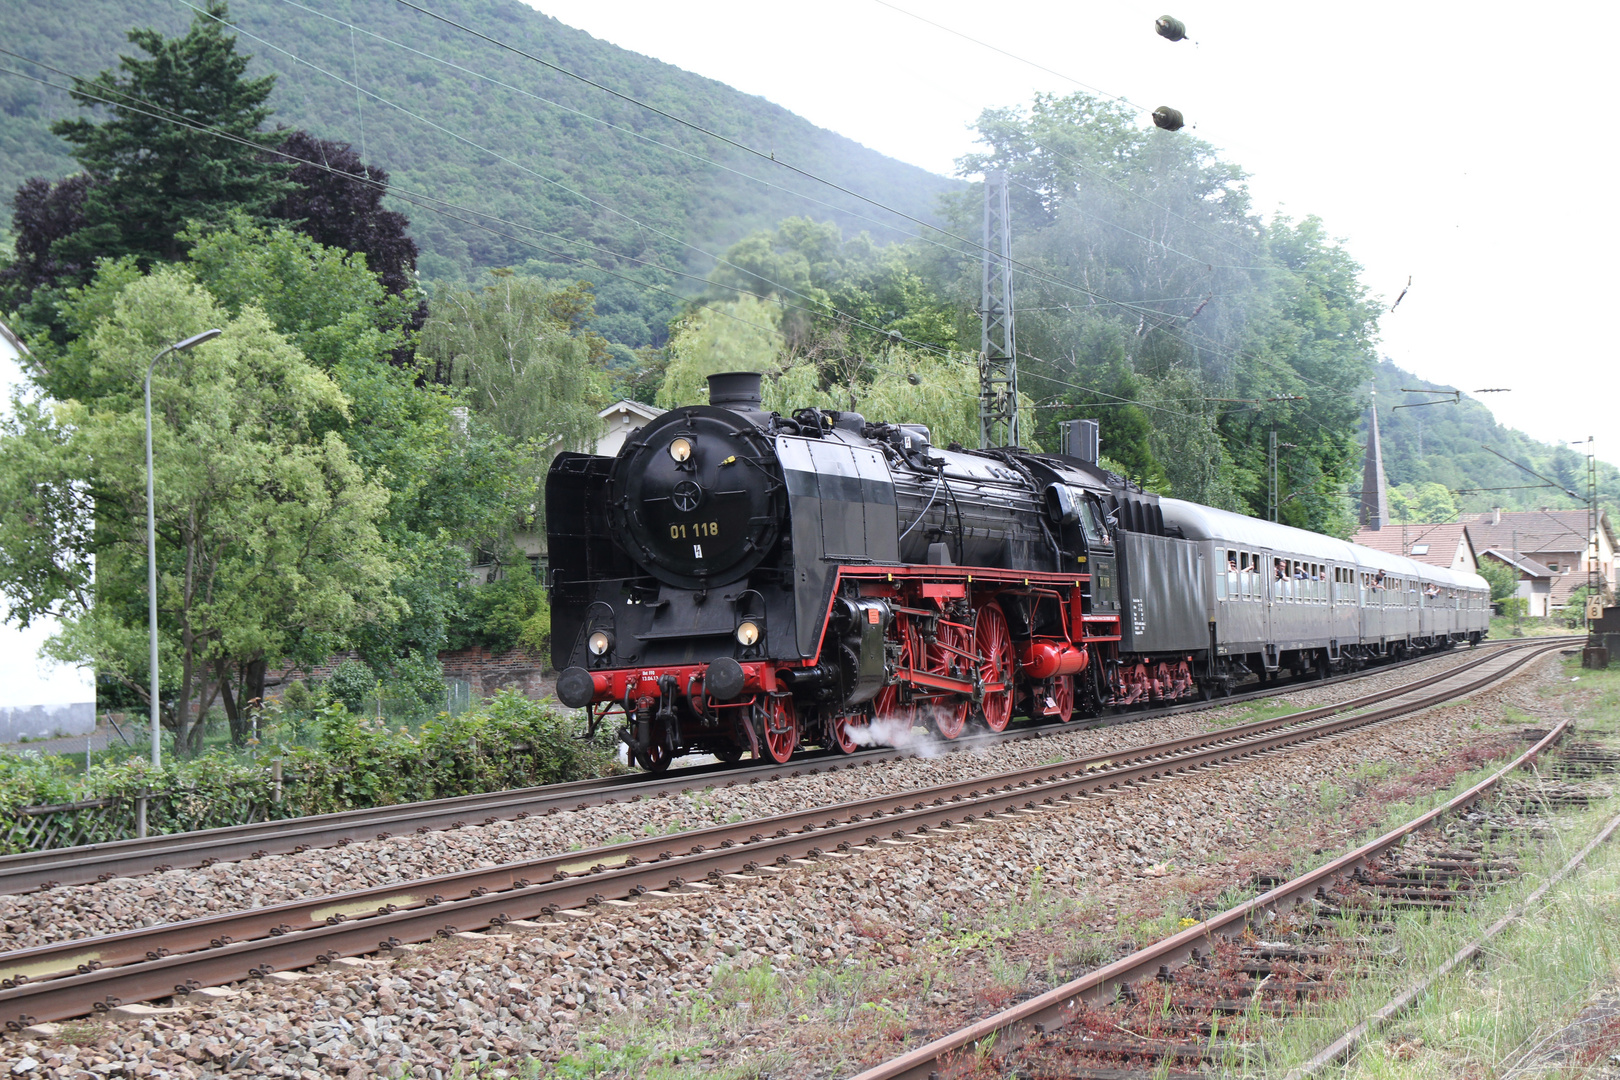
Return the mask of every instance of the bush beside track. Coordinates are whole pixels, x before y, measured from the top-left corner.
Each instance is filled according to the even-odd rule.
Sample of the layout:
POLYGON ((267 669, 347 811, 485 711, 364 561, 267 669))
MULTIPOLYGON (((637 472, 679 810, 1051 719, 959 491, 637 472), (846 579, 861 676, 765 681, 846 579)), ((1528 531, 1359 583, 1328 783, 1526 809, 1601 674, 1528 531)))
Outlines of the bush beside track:
POLYGON ((159 834, 489 792, 603 776, 619 770, 613 739, 605 732, 588 741, 573 716, 506 690, 482 707, 452 719, 445 715, 413 732, 353 713, 339 702, 321 708, 309 723, 316 729, 312 744, 280 752, 280 781, 269 757, 249 762, 221 752, 166 763, 156 773, 143 758, 95 766, 87 774, 69 775, 62 760, 29 753, 0 754, 0 855, 132 836, 136 803, 143 792, 156 792, 149 802, 149 832, 159 834))

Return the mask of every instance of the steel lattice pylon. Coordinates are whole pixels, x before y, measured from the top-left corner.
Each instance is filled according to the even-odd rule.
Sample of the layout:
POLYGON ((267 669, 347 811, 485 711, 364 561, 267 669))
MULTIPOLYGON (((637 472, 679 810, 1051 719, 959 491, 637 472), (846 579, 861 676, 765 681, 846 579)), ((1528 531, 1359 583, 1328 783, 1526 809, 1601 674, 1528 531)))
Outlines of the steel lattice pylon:
POLYGON ((982 261, 980 378, 980 448, 1021 445, 1018 411, 1017 353, 1014 323, 1010 241, 1009 189, 1005 172, 986 173, 984 215, 984 251, 982 261))

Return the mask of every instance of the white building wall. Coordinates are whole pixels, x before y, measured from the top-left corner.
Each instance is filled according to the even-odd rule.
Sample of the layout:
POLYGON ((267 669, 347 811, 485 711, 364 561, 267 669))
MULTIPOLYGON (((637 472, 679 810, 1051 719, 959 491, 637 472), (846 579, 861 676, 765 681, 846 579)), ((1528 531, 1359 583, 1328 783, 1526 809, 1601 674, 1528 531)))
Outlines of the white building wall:
MULTIPOLYGON (((21 739, 89 733, 95 726, 95 685, 92 671, 59 664, 39 658, 42 645, 59 627, 55 620, 43 619, 21 630, 12 622, 0 623, 0 743, 16 742, 21 739)), ((0 332, 0 393, 8 410, 12 388, 23 381, 17 351, 8 332, 0 332)), ((0 605, 5 605, 5 598, 0 595, 0 605)))

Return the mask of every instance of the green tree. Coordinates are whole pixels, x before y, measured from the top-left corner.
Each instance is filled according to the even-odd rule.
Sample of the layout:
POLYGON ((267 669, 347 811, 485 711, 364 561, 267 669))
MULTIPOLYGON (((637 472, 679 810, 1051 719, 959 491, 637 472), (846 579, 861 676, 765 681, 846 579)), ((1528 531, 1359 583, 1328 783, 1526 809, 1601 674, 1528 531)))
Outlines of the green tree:
POLYGON ((52 246, 58 261, 90 266, 94 258, 134 255, 142 265, 178 258, 184 250, 179 234, 190 221, 217 222, 233 210, 266 220, 276 202, 292 190, 288 167, 261 152, 286 136, 261 129, 272 110, 266 105, 276 77, 245 78, 249 57, 235 52, 236 39, 221 24, 230 15, 222 0, 211 0, 205 14, 197 14, 185 36, 171 40, 148 28, 129 31, 128 37, 147 57, 121 56, 118 69, 105 71, 93 79, 74 79, 73 98, 84 108, 107 111, 101 123, 82 117, 58 121, 51 130, 72 145, 75 160, 94 180, 85 197, 82 228, 52 246), (215 129, 234 137, 225 139, 197 128, 215 129))
POLYGON ((606 404, 606 342, 588 330, 591 313, 588 293, 582 285, 560 288, 541 280, 500 270, 492 282, 479 289, 448 287, 435 298, 419 344, 419 355, 436 365, 452 385, 465 391, 467 405, 501 435, 532 448, 542 466, 546 448, 554 443, 567 450, 591 446, 600 431, 599 409, 606 404))
MULTIPOLYGON (((1354 473, 1359 452, 1352 434, 1371 361, 1377 309, 1360 283, 1358 267, 1315 219, 1265 221, 1253 212, 1242 171, 1195 137, 1139 127, 1130 109, 1085 95, 1038 95, 1028 110, 988 110, 977 122, 983 151, 960 159, 962 176, 1003 169, 1009 174, 1014 229, 1015 291, 1022 387, 1044 405, 1043 424, 1081 415, 1101 419, 1107 454, 1150 488, 1240 511, 1263 513, 1268 495, 1270 433, 1287 445, 1280 517, 1291 524, 1344 535, 1351 527, 1341 492, 1354 473)), ((932 250, 912 263, 963 311, 971 311, 979 293, 978 254, 932 250)), ((982 187, 946 201, 957 230, 972 236, 982 213, 982 187)))
POLYGON ((388 587, 398 575, 377 528, 388 503, 388 491, 366 479, 340 435, 318 430, 323 416, 346 413, 349 404, 333 381, 311 364, 252 306, 231 317, 183 266, 131 278, 128 260, 110 263, 75 300, 72 321, 89 322, 81 344, 95 398, 48 403, 19 396, 0 436, 0 500, 15 510, 0 520, 0 590, 9 600, 8 618, 23 623, 48 613, 64 622, 50 649, 59 660, 90 664, 144 698, 147 692, 143 420, 141 385, 149 360, 168 343, 214 325, 226 329, 221 339, 165 359, 152 375, 161 654, 175 690, 163 713, 181 748, 197 749, 202 717, 218 697, 237 732, 242 728, 245 701, 266 664, 307 649, 302 659, 315 658, 360 622, 392 620, 401 606, 388 587))
MULTIPOLYGON (((516 529, 538 530, 543 526, 543 478, 555 451, 589 449, 601 432, 600 408, 606 403, 609 385, 607 341, 590 329, 595 312, 588 282, 557 284, 501 270, 481 289, 447 288, 433 301, 417 355, 449 379, 458 401, 465 402, 461 423, 467 438, 463 459, 470 490, 503 482, 511 485, 500 515, 487 514, 478 519, 477 546, 494 554, 495 581, 462 587, 448 628, 451 645, 481 644, 501 652, 518 643, 539 650, 548 638, 550 621, 543 585, 511 538, 516 529), (474 466, 482 466, 482 476, 472 475, 474 466)), ((433 487, 450 504, 466 495, 433 487)))
MULTIPOLYGON (((467 410, 470 393, 389 363, 404 341, 415 295, 392 296, 360 256, 324 246, 286 227, 262 228, 235 214, 223 227, 186 233, 197 277, 233 312, 251 304, 264 308, 276 327, 335 380, 351 404, 348 413, 326 413, 321 428, 339 432, 368 477, 389 490, 389 513, 378 525, 400 572, 393 590, 404 606, 397 619, 360 623, 345 642, 386 677, 429 667, 437 671, 437 653, 460 644, 510 645, 509 627, 493 615, 488 585, 468 586, 468 563, 475 546, 497 546, 505 563, 528 570, 527 563, 510 557, 499 539, 535 509, 536 460, 527 444, 497 431, 489 412, 467 410)), ((544 292, 542 306, 550 338, 572 331, 595 353, 600 338, 590 338, 590 295, 578 285, 544 292)), ((449 376, 455 356, 433 351, 422 358, 449 376)), ((525 641, 544 630, 537 622, 525 641)))
POLYGON ((1504 563, 1494 558, 1486 557, 1479 562, 1478 573, 1489 583, 1492 602, 1501 601, 1517 595, 1518 587, 1518 575, 1516 571, 1504 563))
POLYGON ((782 367, 783 340, 777 329, 781 315, 778 305, 746 295, 731 301, 696 307, 673 327, 667 351, 669 357, 664 380, 654 400, 661 407, 707 402, 707 376, 730 371, 773 371, 782 367))
POLYGON ((1390 513, 1393 521, 1427 524, 1454 522, 1457 518, 1458 510, 1452 495, 1444 485, 1432 481, 1419 484, 1407 484, 1390 488, 1388 492, 1390 513))
MULTIPOLYGON (((216 228, 196 227, 186 232, 190 263, 201 282, 233 313, 255 305, 314 363, 328 373, 351 403, 348 412, 328 411, 319 418, 320 430, 339 433, 367 477, 389 491, 388 514, 378 525, 400 572, 392 587, 406 608, 396 620, 362 622, 351 631, 347 643, 384 675, 438 665, 437 654, 449 646, 454 628, 470 620, 481 625, 467 586, 471 547, 510 528, 534 504, 534 462, 520 447, 462 404, 465 394, 390 362, 409 338, 406 327, 418 297, 391 295, 363 257, 319 244, 284 225, 265 230, 238 213, 216 228)), ((574 296, 557 301, 557 320, 575 317, 589 305, 574 296)))

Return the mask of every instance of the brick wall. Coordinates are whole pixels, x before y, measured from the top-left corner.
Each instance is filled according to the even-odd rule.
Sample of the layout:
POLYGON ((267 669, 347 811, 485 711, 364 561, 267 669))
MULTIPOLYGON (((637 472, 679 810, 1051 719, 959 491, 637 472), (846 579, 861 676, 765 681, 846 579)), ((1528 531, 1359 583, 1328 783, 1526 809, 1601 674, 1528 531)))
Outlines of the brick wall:
MULTIPOLYGON (((467 681, 475 698, 491 697, 500 689, 516 689, 531 697, 551 696, 554 692, 554 678, 549 677, 546 655, 520 647, 504 653, 492 653, 488 648, 476 648, 441 652, 438 656, 446 678, 467 681)), ((326 679, 338 665, 356 654, 348 652, 333 655, 320 664, 307 668, 290 668, 266 674, 266 698, 278 700, 285 685, 294 680, 326 679)))
POLYGON ((548 665, 543 654, 520 647, 504 653, 492 654, 486 647, 444 652, 438 655, 446 677, 465 680, 471 684, 473 695, 487 697, 502 689, 517 689, 531 697, 547 696, 553 693, 554 679, 547 676, 548 665))

